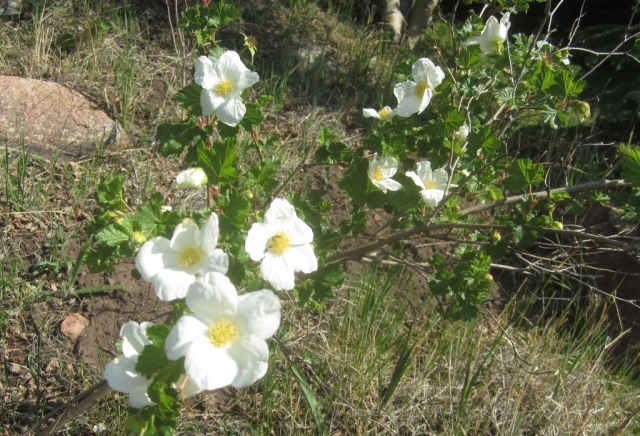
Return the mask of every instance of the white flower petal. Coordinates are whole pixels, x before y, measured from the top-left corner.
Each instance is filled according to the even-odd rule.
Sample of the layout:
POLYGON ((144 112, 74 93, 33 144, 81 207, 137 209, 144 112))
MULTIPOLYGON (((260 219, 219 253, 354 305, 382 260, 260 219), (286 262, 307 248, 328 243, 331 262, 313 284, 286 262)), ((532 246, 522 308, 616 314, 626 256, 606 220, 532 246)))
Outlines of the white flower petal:
POLYGON ((269 351, 266 343, 264 340, 254 336, 246 336, 237 341, 227 352, 237 364, 237 374, 231 384, 236 388, 241 388, 249 386, 264 376, 268 368, 269 351))
POLYGON ((124 393, 129 393, 137 391, 146 391, 151 381, 136 372, 135 369, 136 360, 131 359, 121 356, 106 364, 103 376, 109 385, 114 389, 124 393))
POLYGON ((205 323, 209 323, 226 317, 235 316, 237 309, 237 292, 235 287, 231 282, 227 276, 217 272, 207 272, 192 284, 186 297, 186 304, 196 317, 205 323))
MULTIPOLYGON (((240 96, 241 93, 247 88, 259 81, 259 75, 255 72, 250 72, 247 68, 247 70, 243 72, 235 84, 234 92, 238 91, 236 96, 240 96)), ((234 96, 233 94, 230 96, 234 96)))
MULTIPOLYGON (((423 182, 426 180, 431 180, 432 174, 431 165, 429 161, 422 161, 417 163, 417 170, 416 172, 418 176, 423 182)), ((424 186, 424 183, 421 185, 424 186)))
POLYGON ((221 55, 218 62, 218 66, 224 78, 227 78, 233 80, 234 84, 238 82, 244 72, 249 70, 248 69, 241 60, 237 52, 230 50, 221 55))
POLYGON ((172 250, 177 251, 183 248, 196 245, 200 246, 200 231, 196 223, 186 217, 175 229, 170 244, 172 250))
POLYGON ((129 398, 130 406, 134 408, 138 409, 149 406, 155 405, 155 403, 150 400, 147 393, 146 389, 141 391, 134 391, 129 394, 129 398))
POLYGON ((120 332, 120 336, 123 340, 122 345, 123 356, 130 358, 141 354, 145 346, 153 343, 146 337, 146 329, 154 324, 153 323, 145 322, 139 324, 134 321, 130 321, 122 325, 120 332))
POLYGON ((275 290, 290 290, 294 288, 295 282, 294 271, 286 265, 282 256, 275 256, 270 253, 267 253, 262 261, 260 269, 261 270, 261 274, 264 280, 268 281, 275 290))
POLYGON ((308 244, 313 241, 313 232, 311 228, 298 217, 294 217, 289 223, 286 228, 287 233, 290 239, 291 245, 297 245, 308 244))
POLYGON ((276 332, 280 324, 280 315, 281 303, 277 296, 269 290, 265 289, 241 295, 238 298, 238 315, 242 319, 246 334, 250 335, 254 335, 262 339, 268 339, 276 332))
POLYGON ((415 94, 416 83, 412 81, 407 81, 396 84, 394 87, 394 93, 399 103, 407 97, 410 96, 414 96, 415 94))
POLYGON ((267 243, 272 234, 270 225, 262 223, 254 223, 248 233, 247 238, 245 241, 245 249, 252 260, 259 261, 264 257, 267 243))
POLYGON ((295 246, 291 248, 281 256, 284 258, 284 262, 287 267, 294 272, 302 272, 306 274, 316 271, 318 266, 317 259, 310 244, 299 246, 295 246))
POLYGON ((218 62, 213 58, 205 56, 201 56, 194 62, 195 69, 194 78, 196 83, 200 85, 205 89, 211 89, 219 80, 216 70, 214 66, 214 62, 218 62))
POLYGON ((374 118, 379 119, 381 118, 378 112, 378 111, 375 110, 371 108, 363 108, 363 113, 364 117, 370 117, 374 118))
POLYGON ((212 213, 206 221, 203 226, 200 230, 199 238, 200 238, 198 242, 200 246, 206 254, 211 254, 215 249, 218 243, 219 229, 219 222, 217 214, 212 213))
POLYGON ((196 277, 180 268, 174 267, 170 268, 166 268, 160 271, 153 277, 152 282, 154 286, 154 292, 162 301, 171 301, 177 299, 184 298, 187 294, 190 285, 195 282, 196 277))
POLYGON ((185 357, 185 372, 188 377, 199 389, 208 390, 214 390, 227 386, 232 383, 238 372, 238 367, 235 361, 228 355, 226 350, 213 346, 206 336, 203 335, 195 339, 189 348, 185 357))
POLYGON ((177 265, 177 261, 175 257, 175 253, 171 249, 169 240, 163 237, 156 237, 144 243, 137 253, 135 262, 137 269, 144 280, 149 281, 160 271, 166 267, 172 267, 177 265))
POLYGON ((221 105, 217 107, 215 112, 218 117, 220 121, 232 127, 236 126, 240 122, 244 116, 246 112, 246 107, 240 98, 236 97, 226 101, 221 105))
POLYGON ((200 267, 199 274, 203 275, 209 272, 217 272, 225 275, 228 271, 229 263, 228 255, 220 249, 215 249, 204 262, 200 267))
POLYGON ((380 183, 380 185, 384 186, 386 190, 395 191, 399 191, 402 187, 402 185, 398 182, 392 179, 388 178, 383 180, 380 183))
POLYGON ((295 208, 286 199, 280 198, 275 198, 272 202, 269 208, 265 214, 265 222, 274 227, 275 228, 285 228, 291 220, 296 216, 295 208))
POLYGON ((204 88, 201 93, 200 101, 202 109, 203 115, 213 115, 217 109, 225 102, 225 99, 217 95, 213 92, 204 88))
POLYGON ((433 95, 433 91, 430 89, 426 89, 423 95, 422 99, 420 99, 420 104, 419 108, 417 112, 419 114, 423 112, 428 106, 433 95))
POLYGON ((428 206, 434 209, 441 200, 444 196, 444 191, 436 189, 431 189, 427 190, 422 190, 421 193, 423 199, 428 206))
POLYGON ((438 186, 442 186, 443 184, 446 188, 446 185, 448 181, 448 174, 445 170, 441 169, 436 169, 435 171, 434 169, 432 176, 432 180, 436 182, 438 186))
POLYGON ((411 171, 407 172, 406 171, 405 175, 411 178, 417 186, 418 186, 422 189, 424 188, 424 184, 422 180, 415 172, 411 171))
POLYGON ((435 69, 435 66, 431 60, 427 58, 421 58, 416 61, 412 66, 412 75, 415 82, 427 82, 429 79, 429 72, 435 69))
POLYGON ((398 103, 397 114, 402 117, 408 117, 419 112, 421 108, 424 96, 430 98, 426 90, 422 99, 414 95, 412 96, 408 96, 398 103))
POLYGON ((207 332, 208 326, 194 316, 187 314, 179 318, 169 333, 165 341, 165 351, 169 360, 176 360, 181 357, 185 356, 191 344, 197 337, 202 336, 207 332))

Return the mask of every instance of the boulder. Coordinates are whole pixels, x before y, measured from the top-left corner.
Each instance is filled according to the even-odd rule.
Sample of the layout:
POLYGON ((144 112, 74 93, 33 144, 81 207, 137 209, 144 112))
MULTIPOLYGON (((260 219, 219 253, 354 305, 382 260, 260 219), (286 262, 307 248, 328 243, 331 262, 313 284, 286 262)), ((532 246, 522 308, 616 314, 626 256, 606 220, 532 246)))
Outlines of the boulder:
POLYGON ((91 156, 99 148, 104 148, 117 140, 118 125, 89 101, 79 94, 57 83, 25 78, 8 76, 0 76, 0 143, 8 142, 9 149, 21 150, 23 146, 31 153, 48 159, 57 158, 73 161, 91 156))

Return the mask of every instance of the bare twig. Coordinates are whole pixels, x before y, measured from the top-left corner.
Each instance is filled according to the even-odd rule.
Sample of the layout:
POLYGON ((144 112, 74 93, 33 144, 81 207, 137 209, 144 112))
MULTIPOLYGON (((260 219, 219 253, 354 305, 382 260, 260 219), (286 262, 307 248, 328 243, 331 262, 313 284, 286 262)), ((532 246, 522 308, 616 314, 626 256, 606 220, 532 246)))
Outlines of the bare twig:
POLYGON ((46 436, 54 434, 60 430, 73 419, 82 414, 100 400, 114 390, 107 384, 106 380, 103 380, 64 404, 58 407, 46 415, 34 425, 21 434, 21 436, 28 436, 37 429, 41 427, 44 423, 58 415, 60 415, 53 425, 40 431, 36 436, 46 436))

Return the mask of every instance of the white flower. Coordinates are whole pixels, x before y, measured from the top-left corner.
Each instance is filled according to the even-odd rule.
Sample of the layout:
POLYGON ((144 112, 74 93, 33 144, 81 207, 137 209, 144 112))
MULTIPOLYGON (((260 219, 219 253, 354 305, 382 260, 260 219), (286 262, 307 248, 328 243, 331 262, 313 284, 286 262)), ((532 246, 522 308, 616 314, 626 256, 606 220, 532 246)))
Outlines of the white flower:
POLYGON ((172 206, 168 205, 164 205, 160 207, 160 211, 161 213, 170 212, 172 211, 172 206))
POLYGON ((394 89, 394 93, 398 100, 397 114, 403 117, 408 117, 416 113, 420 113, 424 111, 428 105, 435 89, 443 80, 445 75, 441 68, 434 65, 432 61, 426 58, 420 58, 412 65, 412 76, 415 81, 407 81, 395 85, 394 89))
POLYGON ((456 132, 455 133, 455 138, 458 139, 461 144, 463 144, 466 142, 468 135, 470 131, 469 127, 465 124, 456 132))
POLYGON ((439 202, 443 199, 448 180, 448 176, 447 172, 441 169, 437 169, 432 171, 430 162, 426 161, 422 161, 417 164, 417 173, 412 171, 405 174, 412 178, 418 187, 422 188, 421 194, 426 204, 431 208, 435 208, 439 202))
POLYGON ((389 106, 386 106, 377 112, 375 109, 369 108, 363 108, 363 115, 366 117, 370 117, 379 119, 384 120, 388 120, 392 118, 397 114, 397 110, 395 109, 392 110, 389 106))
MULTIPOLYGON (((147 391, 149 386, 153 381, 136 372, 135 367, 139 356, 146 345, 153 344, 147 337, 146 330, 155 324, 148 322, 138 323, 130 320, 121 327, 120 335, 123 340, 122 345, 123 354, 105 365, 104 377, 110 387, 124 393, 128 393, 131 407, 138 408, 154 405, 148 396, 147 391)), ((202 390, 182 377, 175 385, 179 386, 184 385, 182 393, 185 398, 196 394, 202 390)))
POLYGON ((368 176, 372 183, 386 194, 387 190, 396 191, 402 188, 402 184, 390 178, 397 172, 398 162, 394 157, 384 157, 377 160, 377 153, 374 153, 373 159, 369 162, 368 176))
POLYGON ((186 304, 193 313, 181 317, 169 333, 165 343, 165 350, 169 359, 176 360, 181 357, 185 357, 184 366, 187 379, 203 390, 213 390, 229 385, 239 388, 248 386, 264 376, 268 367, 269 350, 265 340, 271 337, 279 327, 280 319, 280 301, 270 290, 262 290, 238 296, 234 286, 227 277, 219 273, 211 272, 198 279, 191 287, 186 298, 186 304))
POLYGON ((215 271, 225 274, 228 269, 228 258, 226 253, 216 248, 219 230, 217 214, 212 213, 201 229, 190 219, 186 219, 175 228, 172 240, 162 237, 156 237, 144 243, 136 255, 136 266, 142 277, 153 284, 155 293, 161 300, 168 301, 185 297, 190 285, 195 282, 197 276, 210 271, 215 271))
POLYGON ((172 183, 171 187, 174 189, 178 189, 182 190, 189 189, 196 189, 206 184, 208 180, 206 174, 203 169, 199 168, 192 168, 181 172, 177 175, 176 180, 172 183))
POLYGON ((294 272, 312 273, 319 266, 311 245, 313 238, 313 233, 310 227, 297 217, 294 207, 285 199, 275 198, 265 216, 264 223, 254 223, 249 231, 245 244, 245 249, 253 261, 262 261, 260 269, 263 278, 269 282, 276 290, 291 290, 295 286, 294 272))
POLYGON ((227 51, 220 56, 219 60, 212 57, 200 56, 195 63, 195 82, 202 86, 201 99, 202 110, 204 115, 211 115, 215 113, 222 122, 231 126, 236 126, 242 119, 246 111, 246 106, 242 103, 241 92, 259 80, 259 75, 245 67, 237 53, 233 51, 227 51))
POLYGON ((489 18, 480 36, 472 37, 464 43, 464 47, 473 44, 479 44, 481 49, 485 53, 489 53, 493 51, 497 48, 500 50, 500 46, 507 38, 507 33, 510 26, 510 20, 509 22, 510 13, 505 13, 499 23, 494 16, 489 18))

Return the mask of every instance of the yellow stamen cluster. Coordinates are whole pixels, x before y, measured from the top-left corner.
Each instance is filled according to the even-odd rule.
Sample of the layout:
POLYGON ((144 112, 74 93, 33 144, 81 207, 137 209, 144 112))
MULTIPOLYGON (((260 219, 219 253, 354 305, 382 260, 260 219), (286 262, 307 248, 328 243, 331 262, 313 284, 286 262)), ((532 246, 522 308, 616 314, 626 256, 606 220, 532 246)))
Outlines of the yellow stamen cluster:
POLYGON ((226 78, 216 84, 213 88, 214 92, 220 96, 223 97, 227 96, 232 91, 234 87, 234 83, 232 79, 226 78))
POLYGON ((210 325, 206 335, 213 345, 219 348, 232 344, 239 338, 239 333, 235 325, 229 319, 223 319, 210 325))
POLYGON ((435 189, 437 185, 437 182, 432 180, 425 180, 423 182, 426 190, 435 189))
POLYGON ((391 113, 391 110, 387 108, 384 108, 380 110, 379 109, 378 113, 381 118, 384 118, 391 113))
POLYGON ((430 88, 430 86, 428 82, 418 82, 415 89, 415 95, 420 98, 423 98, 425 91, 430 88))
POLYGON ((193 244, 182 248, 176 253, 176 257, 178 262, 178 265, 183 268, 188 268, 192 266, 200 263, 204 258, 206 254, 198 245, 193 244))
POLYGON ((382 171, 379 167, 375 167, 373 171, 373 177, 377 182, 381 182, 384 179, 382 171))
POLYGON ((292 246, 291 241, 288 235, 284 231, 280 231, 275 234, 271 237, 267 243, 267 247, 269 251, 273 254, 278 255, 282 255, 292 246))

